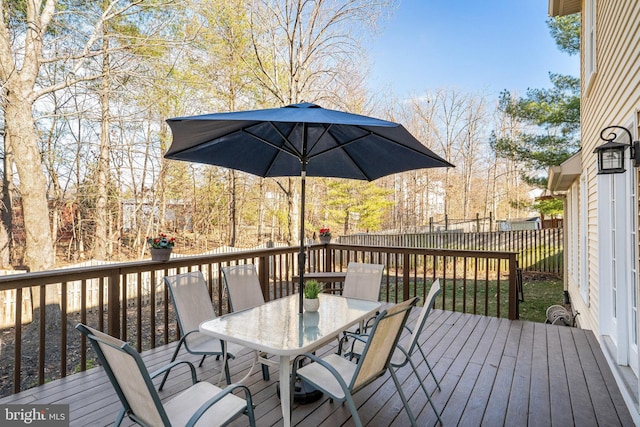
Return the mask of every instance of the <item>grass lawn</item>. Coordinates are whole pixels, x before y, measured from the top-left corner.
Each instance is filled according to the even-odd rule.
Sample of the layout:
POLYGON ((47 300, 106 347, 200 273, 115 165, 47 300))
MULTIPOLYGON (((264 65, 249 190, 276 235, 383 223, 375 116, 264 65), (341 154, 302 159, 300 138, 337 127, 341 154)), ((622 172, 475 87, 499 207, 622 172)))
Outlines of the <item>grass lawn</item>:
MULTIPOLYGON (((497 283, 493 279, 487 282, 481 281, 475 289, 472 280, 467 281, 466 287, 461 279, 454 283, 448 279, 443 287, 443 293, 436 299, 435 308, 491 316, 497 316, 497 283)), ((519 311, 521 320, 525 320, 544 323, 546 319, 546 310, 550 305, 563 305, 563 284, 561 279, 552 275, 542 275, 523 273, 523 286, 524 302, 520 303, 519 311)), ((502 280, 500 291, 500 317, 508 317, 508 291, 507 284, 502 280)), ((423 292, 427 292, 430 281, 426 285, 419 279, 412 287, 411 296, 415 293, 422 298, 423 292)), ((394 300, 393 288, 390 293, 390 301, 394 300)), ((386 292, 383 292, 383 300, 386 296, 386 292)))
POLYGON ((520 319, 538 322, 546 322, 546 309, 552 305, 563 305, 563 284, 561 278, 547 278, 536 280, 529 278, 525 275, 523 282, 524 302, 520 302, 520 319))

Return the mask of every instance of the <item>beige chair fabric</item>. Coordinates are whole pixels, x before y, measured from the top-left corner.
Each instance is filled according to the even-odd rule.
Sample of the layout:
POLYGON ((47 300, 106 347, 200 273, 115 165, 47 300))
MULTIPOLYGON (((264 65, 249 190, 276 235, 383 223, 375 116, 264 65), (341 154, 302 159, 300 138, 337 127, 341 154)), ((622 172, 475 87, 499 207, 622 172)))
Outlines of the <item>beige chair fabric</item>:
MULTIPOLYGON (((223 345, 226 345, 227 355, 223 368, 225 373, 227 384, 231 383, 227 360, 233 357, 245 348, 235 343, 227 343, 199 332, 199 325, 204 321, 215 318, 216 314, 211 300, 203 274, 199 270, 165 277, 164 281, 169 290, 175 309, 181 335, 181 339, 172 357, 171 362, 175 360, 182 346, 191 354, 202 355, 201 366, 206 356, 211 355, 219 356, 224 355, 223 345)), ((164 386, 168 373, 168 371, 160 386, 160 391, 164 386)))
POLYGON ((165 372, 165 368, 153 374, 149 374, 139 354, 128 344, 84 324, 80 324, 75 327, 89 339, 123 405, 115 424, 119 427, 125 415, 138 424, 153 426, 222 426, 243 413, 248 414, 250 426, 255 426, 255 421, 251 395, 247 387, 239 385, 230 385, 223 390, 207 382, 197 382, 195 368, 189 362, 176 362, 172 365, 185 363, 191 369, 192 385, 163 404, 153 385, 152 378, 165 372), (245 398, 234 395, 233 390, 244 390, 245 398))
POLYGON ((253 264, 238 265, 223 267, 222 269, 228 294, 231 311, 239 311, 258 306, 265 303, 256 268, 253 264))
POLYGON ((384 266, 379 264, 373 264, 350 262, 347 267, 347 270, 342 295, 346 297, 375 301, 379 300, 381 282, 384 266))
MULTIPOLYGON (((379 300, 381 282, 384 269, 384 265, 378 264, 374 264, 351 262, 348 264, 343 289, 342 296, 347 297, 375 301, 379 300)), ((361 333, 365 331, 366 327, 373 319, 370 319, 366 322, 362 322, 358 325, 353 326, 347 330, 339 337, 338 354, 342 353, 344 344, 348 341, 347 334, 352 333, 361 333)))
MULTIPOLYGON (((356 364, 336 354, 330 354, 322 359, 310 353, 299 356, 293 361, 292 388, 296 377, 300 377, 332 398, 341 402, 347 402, 356 426, 362 426, 352 395, 383 375, 388 370, 392 354, 398 341, 411 309, 416 303, 419 298, 414 298, 398 304, 383 311, 377 316, 371 329, 371 333, 361 356, 356 364), (307 357, 314 362, 298 368, 298 362, 301 357, 307 357)), ((412 425, 417 425, 416 421, 399 382, 393 370, 389 370, 411 421, 412 425)))

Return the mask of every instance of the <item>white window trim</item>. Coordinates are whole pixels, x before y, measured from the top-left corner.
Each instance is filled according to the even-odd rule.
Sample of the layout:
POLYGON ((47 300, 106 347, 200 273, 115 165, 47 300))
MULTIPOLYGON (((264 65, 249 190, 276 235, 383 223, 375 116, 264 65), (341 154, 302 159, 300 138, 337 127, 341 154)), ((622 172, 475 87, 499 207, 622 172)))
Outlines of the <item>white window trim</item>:
POLYGON ((586 93, 588 93, 597 71, 596 38, 596 13, 597 9, 596 4, 596 0, 585 0, 584 29, 584 72, 586 93))
POLYGON ((580 178, 579 197, 579 220, 580 224, 576 233, 575 236, 579 236, 577 244, 580 248, 580 262, 579 279, 580 293, 584 303, 588 306, 589 302, 588 253, 588 224, 587 201, 587 187, 586 174, 583 173, 580 178))

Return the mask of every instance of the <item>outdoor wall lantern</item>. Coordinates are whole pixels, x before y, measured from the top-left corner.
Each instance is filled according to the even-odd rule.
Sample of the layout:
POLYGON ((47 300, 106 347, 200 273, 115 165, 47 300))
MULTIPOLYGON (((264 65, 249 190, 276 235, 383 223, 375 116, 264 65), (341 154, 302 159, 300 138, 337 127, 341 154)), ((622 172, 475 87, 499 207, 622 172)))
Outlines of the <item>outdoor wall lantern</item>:
POLYGON ((640 141, 632 141, 632 136, 629 130, 620 126, 610 126, 605 128, 601 131, 600 138, 607 142, 595 149, 594 153, 597 153, 598 159, 598 174, 606 174, 625 173, 624 162, 624 151, 628 146, 630 149, 630 159, 633 159, 633 167, 640 167, 640 141), (627 133, 629 139, 629 143, 616 142, 617 134, 615 129, 619 129, 627 133))

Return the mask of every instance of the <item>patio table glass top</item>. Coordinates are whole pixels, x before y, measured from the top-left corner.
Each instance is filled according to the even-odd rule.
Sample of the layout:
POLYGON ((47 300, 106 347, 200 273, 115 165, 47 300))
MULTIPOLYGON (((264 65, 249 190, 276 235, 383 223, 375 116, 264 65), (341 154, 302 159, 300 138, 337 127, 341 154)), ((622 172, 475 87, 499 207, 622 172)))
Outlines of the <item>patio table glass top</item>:
POLYGON ((258 350, 281 356, 293 356, 313 350, 324 343, 335 338, 342 331, 373 314, 381 306, 380 302, 361 300, 328 294, 320 294, 320 309, 316 312, 304 312, 301 316, 298 311, 299 296, 296 294, 274 300, 260 306, 226 315, 203 322, 200 326, 201 332, 234 342, 258 350))

